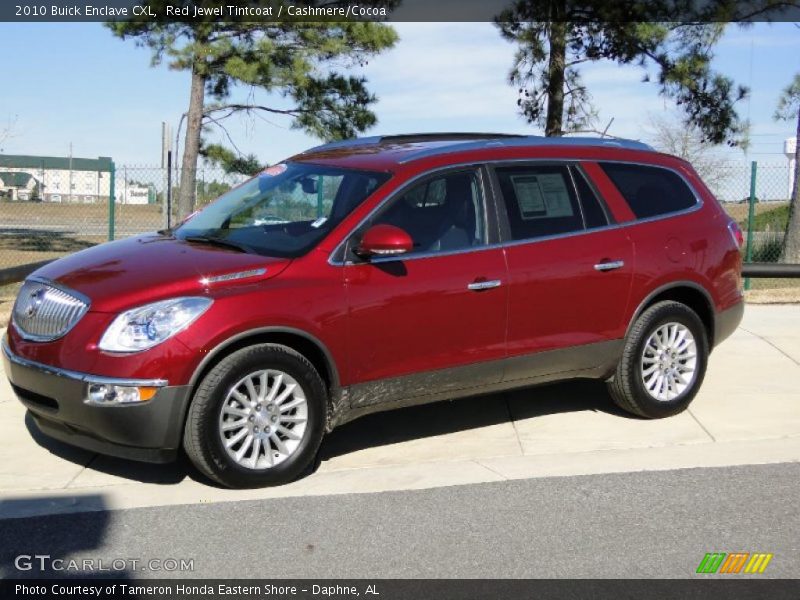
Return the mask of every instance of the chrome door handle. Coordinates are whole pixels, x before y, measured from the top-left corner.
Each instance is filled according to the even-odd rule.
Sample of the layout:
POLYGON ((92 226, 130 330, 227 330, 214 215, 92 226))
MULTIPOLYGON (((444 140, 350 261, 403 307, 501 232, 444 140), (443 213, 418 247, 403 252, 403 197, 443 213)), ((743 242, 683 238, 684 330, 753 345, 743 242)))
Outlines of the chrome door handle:
POLYGON ((615 260, 617 261, 612 261, 599 263, 594 265, 594 269, 597 271, 608 271, 618 269, 624 266, 624 261, 620 260, 615 260))
POLYGON ((499 287, 501 284, 501 280, 488 280, 486 281, 476 281, 472 283, 468 284, 467 289, 473 291, 477 291, 486 290, 499 287))

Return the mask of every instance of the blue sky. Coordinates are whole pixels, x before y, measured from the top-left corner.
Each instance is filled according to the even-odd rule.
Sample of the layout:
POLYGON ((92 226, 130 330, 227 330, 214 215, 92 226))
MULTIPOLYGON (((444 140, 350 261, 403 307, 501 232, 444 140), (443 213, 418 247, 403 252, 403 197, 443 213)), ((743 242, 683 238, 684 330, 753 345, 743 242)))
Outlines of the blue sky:
MULTIPOLYGON (((115 38, 100 24, 39 23, 35 24, 1 23, 4 83, 0 101, 0 125, 13 119, 15 135, 0 146, 4 153, 54 155, 66 155, 72 142, 75 157, 112 156, 118 164, 157 165, 160 160, 160 122, 167 121, 176 125, 188 102, 188 74, 169 70, 166 66, 151 68, 149 51, 115 38)), ((515 47, 501 39, 496 29, 489 23, 396 23, 401 39, 395 49, 374 58, 363 70, 379 100, 375 108, 379 123, 370 133, 394 133, 428 131, 492 131, 540 134, 515 114, 516 92, 505 82, 515 47)), ((751 98, 740 106, 740 114, 752 120, 752 147, 748 158, 783 163, 782 142, 794 133, 793 124, 773 122, 772 116, 779 93, 800 69, 800 30, 790 23, 758 24, 746 30, 730 26, 716 51, 715 68, 751 88, 751 98)), ((612 135, 646 139, 650 116, 674 113, 674 106, 658 96, 654 85, 641 83, 641 70, 601 62, 585 68, 584 75, 604 126, 613 116, 612 135)), ((291 129, 285 118, 242 118, 230 124, 230 132, 242 152, 255 152, 264 162, 274 162, 319 142, 304 133, 291 129)), ((727 151, 732 160, 745 160, 741 151, 727 151)), ((282 102, 257 92, 258 102, 282 102)), ((244 98, 249 90, 237 90, 236 95, 244 98)))

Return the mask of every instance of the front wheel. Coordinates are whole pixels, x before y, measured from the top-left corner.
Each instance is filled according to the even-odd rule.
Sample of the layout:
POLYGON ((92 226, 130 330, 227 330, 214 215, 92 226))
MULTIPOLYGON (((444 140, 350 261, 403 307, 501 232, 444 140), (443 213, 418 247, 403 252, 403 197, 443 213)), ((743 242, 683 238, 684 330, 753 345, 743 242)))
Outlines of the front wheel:
POLYGON ((298 353, 287 347, 273 344, 260 344, 236 351, 218 363, 204 378, 198 387, 188 413, 184 436, 184 448, 192 463, 204 474, 223 485, 236 488, 259 487, 288 483, 303 473, 311 464, 320 444, 324 430, 326 399, 325 385, 313 365, 298 353))
POLYGON ((627 411, 642 417, 653 418, 672 416, 686 409, 697 393, 705 375, 709 350, 706 329, 697 314, 684 304, 672 301, 663 301, 655 304, 647 309, 637 318, 626 339, 622 357, 613 377, 608 383, 610 394, 617 405, 627 411))

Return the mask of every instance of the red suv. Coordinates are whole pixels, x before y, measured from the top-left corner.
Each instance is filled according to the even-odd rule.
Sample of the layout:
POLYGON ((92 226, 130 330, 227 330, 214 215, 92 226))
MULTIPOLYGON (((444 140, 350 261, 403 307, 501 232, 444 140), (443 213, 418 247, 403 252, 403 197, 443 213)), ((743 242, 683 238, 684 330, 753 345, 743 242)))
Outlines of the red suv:
POLYGON ((43 433, 89 450, 145 461, 170 461, 182 448, 200 471, 226 487, 280 484, 300 476, 311 465, 325 432, 366 413, 572 378, 606 379, 613 400, 626 410, 645 418, 667 417, 685 409, 700 388, 711 349, 732 333, 742 318, 740 232, 688 163, 635 142, 604 139, 551 138, 474 134, 445 134, 375 137, 322 145, 265 170, 172 230, 146 234, 84 250, 42 267, 22 285, 3 346, 5 368, 13 388, 43 433))

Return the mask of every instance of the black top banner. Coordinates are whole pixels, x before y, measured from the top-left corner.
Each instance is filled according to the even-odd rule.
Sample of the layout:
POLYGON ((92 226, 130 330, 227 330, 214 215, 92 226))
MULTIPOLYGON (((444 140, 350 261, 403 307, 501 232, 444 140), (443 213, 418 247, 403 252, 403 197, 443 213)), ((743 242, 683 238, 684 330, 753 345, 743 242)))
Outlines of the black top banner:
POLYGON ((319 0, 315 1, 251 0, 1 0, 0 5, 0 22, 98 22, 120 20, 163 22, 234 21, 258 23, 375 21, 394 22, 485 22, 505 20, 504 13, 512 9, 530 21, 596 22, 675 22, 800 21, 800 0, 471 0, 319 0))

